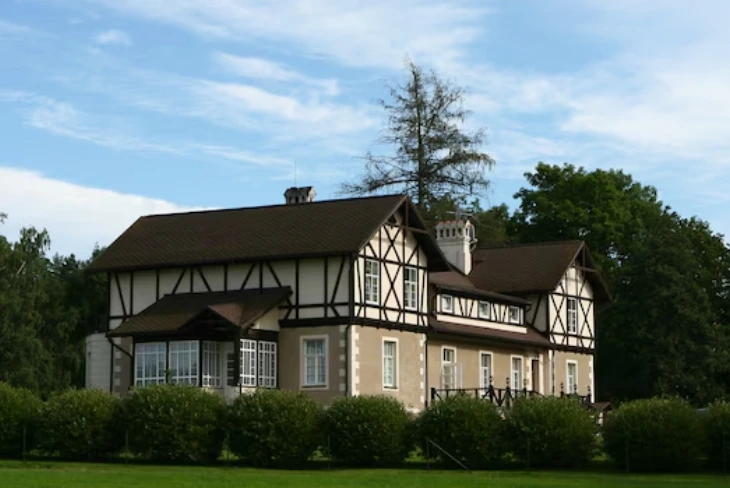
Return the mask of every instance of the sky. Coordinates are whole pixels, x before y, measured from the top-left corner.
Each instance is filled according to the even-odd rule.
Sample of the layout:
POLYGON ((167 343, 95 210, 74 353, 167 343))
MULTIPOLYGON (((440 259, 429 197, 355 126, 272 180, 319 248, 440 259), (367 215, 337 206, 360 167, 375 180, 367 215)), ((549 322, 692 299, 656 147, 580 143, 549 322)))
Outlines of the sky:
POLYGON ((95 245, 108 245, 141 215, 209 208, 236 207, 284 203, 283 190, 292 185, 314 185, 320 200, 340 197, 338 186, 363 172, 362 156, 368 149, 387 150, 374 144, 386 119, 376 100, 387 95, 385 83, 403 80, 405 57, 466 89, 465 106, 473 112, 469 126, 486 128, 488 141, 483 149, 497 161, 489 175, 493 188, 481 197, 483 206, 504 203, 515 208, 514 193, 527 184, 524 175, 539 162, 623 170, 642 183, 657 187, 661 199, 683 215, 707 219, 715 231, 730 235, 730 64, 728 60, 730 3, 725 0, 480 0, 325 1, 321 0, 0 0, 0 210, 9 215, 0 232, 15 241, 22 226, 48 229, 54 252, 87 258, 95 245))

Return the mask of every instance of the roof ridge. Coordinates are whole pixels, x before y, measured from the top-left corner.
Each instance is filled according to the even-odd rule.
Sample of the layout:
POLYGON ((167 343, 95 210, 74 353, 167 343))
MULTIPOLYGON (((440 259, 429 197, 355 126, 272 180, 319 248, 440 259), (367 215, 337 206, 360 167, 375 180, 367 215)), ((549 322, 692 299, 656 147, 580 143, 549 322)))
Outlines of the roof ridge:
POLYGON ((474 251, 486 251, 515 248, 524 247, 532 247, 549 246, 573 243, 578 244, 582 244, 586 241, 578 239, 564 239, 566 240, 546 241, 542 241, 526 243, 505 243, 489 247, 477 247, 474 251))
POLYGON ((193 210, 165 213, 149 214, 140 216, 138 220, 145 219, 168 217, 174 216, 232 212, 247 210, 252 210, 265 209, 279 207, 285 207, 310 206, 330 203, 349 202, 361 200, 383 199, 390 198, 402 198, 408 196, 405 194, 394 193, 383 195, 373 195, 361 197, 351 197, 347 198, 323 200, 297 204, 282 203, 242 207, 212 208, 207 209, 193 210))

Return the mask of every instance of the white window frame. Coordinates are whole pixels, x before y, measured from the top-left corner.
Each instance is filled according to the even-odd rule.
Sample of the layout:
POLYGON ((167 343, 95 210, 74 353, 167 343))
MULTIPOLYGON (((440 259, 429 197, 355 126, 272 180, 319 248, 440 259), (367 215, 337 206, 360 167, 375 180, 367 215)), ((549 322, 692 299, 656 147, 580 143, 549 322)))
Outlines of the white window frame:
POLYGON ((301 387, 310 390, 325 390, 329 388, 329 335, 307 335, 300 338, 301 364, 301 387), (306 353, 306 344, 310 341, 318 341, 323 340, 323 352, 324 378, 324 382, 316 381, 311 383, 307 381, 307 363, 308 357, 306 353))
POLYGON ((455 389, 459 388, 458 366, 457 357, 457 349, 454 347, 442 346, 441 351, 441 366, 442 388, 447 389, 455 389), (452 351, 452 361, 446 361, 444 357, 446 351, 452 351), (447 375, 451 378, 452 382, 447 384, 447 375), (447 368, 449 372, 447 373, 447 368))
POLYGON ((514 390, 520 390, 524 388, 524 373, 525 375, 524 356, 510 355, 510 387, 514 390), (516 359, 519 360, 520 369, 515 371, 515 363, 514 365, 516 359), (518 373, 519 378, 516 378, 516 373, 518 373))
POLYGON ((247 339, 241 339, 239 344, 240 352, 240 369, 239 382, 242 387, 249 388, 257 387, 257 368, 258 364, 257 349, 257 344, 255 340, 247 339))
POLYGON ((222 387, 222 368, 221 364, 222 360, 221 343, 212 341, 202 341, 202 387, 218 388, 222 387))
POLYGON ((397 338, 388 337, 384 337, 382 343, 382 375, 383 389, 388 390, 398 390, 399 386, 399 342, 397 338), (389 358, 386 354, 386 343, 394 344, 393 357, 389 358), (388 379, 386 375, 386 366, 389 359, 392 361, 392 378, 388 379))
POLYGON ((512 324, 520 324, 521 322, 521 311, 520 307, 512 305, 510 305, 508 309, 508 321, 512 324), (512 314, 516 309, 516 319, 513 319, 512 314))
POLYGON ((195 340, 189 340, 187 341, 170 341, 168 344, 168 364, 170 371, 170 378, 172 383, 198 386, 201 371, 199 362, 200 354, 200 342, 195 340), (187 374, 182 374, 178 371, 180 362, 189 361, 189 366, 187 374))
POLYGON ((269 341, 257 341, 257 348, 258 386, 266 388, 277 388, 277 343, 269 341))
POLYGON ((368 304, 379 304, 380 274, 380 262, 371 258, 366 258, 364 266, 365 284, 365 302, 368 304), (376 272, 372 273, 372 269, 369 269, 369 265, 373 265, 376 272))
POLYGON ((417 288, 418 280, 418 268, 413 266, 404 266, 404 308, 407 310, 416 310, 418 307, 417 302, 418 286, 417 288), (409 273, 414 273, 413 279, 409 279, 409 273))
POLYGON ((485 301, 479 301, 478 304, 478 316, 480 319, 491 320, 491 302, 485 301), (486 306, 487 310, 486 314, 482 312, 482 306, 486 306))
POLYGON ((568 297, 566 302, 567 326, 567 334, 578 334, 578 300, 572 297, 568 297), (571 311, 571 304, 573 304, 573 308, 571 311))
POLYGON ((493 353, 490 351, 480 351, 479 356, 479 370, 480 388, 487 388, 491 385, 490 380, 493 376, 493 368, 494 362, 493 353), (489 359, 487 368, 484 365, 484 359, 486 357, 489 359))
POLYGON ((578 365, 577 361, 573 360, 566 360, 566 394, 577 394, 578 376, 578 365), (570 366, 574 366, 575 369, 573 377, 573 381, 571 384, 570 377, 570 366))
POLYGON ((148 342, 146 343, 136 343, 134 347, 135 363, 135 371, 134 386, 143 388, 149 385, 166 384, 167 351, 166 342, 148 342), (156 374, 148 376, 145 375, 148 363, 152 366, 156 374), (142 375, 139 375, 141 369, 142 375))
POLYGON ((442 312, 447 313, 454 313, 454 297, 451 295, 446 294, 442 294, 441 297, 441 308, 442 312), (451 305, 447 307, 446 305, 447 302, 451 305))

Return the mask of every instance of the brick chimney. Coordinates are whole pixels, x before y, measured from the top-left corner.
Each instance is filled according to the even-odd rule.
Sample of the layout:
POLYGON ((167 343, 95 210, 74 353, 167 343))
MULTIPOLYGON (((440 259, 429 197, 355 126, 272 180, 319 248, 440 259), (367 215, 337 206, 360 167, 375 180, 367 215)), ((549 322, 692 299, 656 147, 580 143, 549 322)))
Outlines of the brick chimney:
POLYGON ((436 240, 444 255, 449 262, 465 274, 468 275, 472 268, 472 245, 476 240, 474 236, 474 226, 469 220, 465 219, 440 221, 436 227, 436 240))
POLYGON ((291 187, 286 190, 284 194, 287 205, 313 202, 316 196, 316 192, 312 186, 305 187, 291 187))

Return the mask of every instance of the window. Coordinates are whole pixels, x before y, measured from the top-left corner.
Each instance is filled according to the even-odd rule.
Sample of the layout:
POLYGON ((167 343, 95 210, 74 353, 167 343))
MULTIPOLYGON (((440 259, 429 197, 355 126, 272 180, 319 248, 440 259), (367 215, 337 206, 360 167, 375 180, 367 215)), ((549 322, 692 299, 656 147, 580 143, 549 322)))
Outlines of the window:
POLYGON ((276 342, 258 341, 258 380, 259 378, 258 385, 268 388, 276 388, 276 380, 277 346, 276 342))
POLYGON ((406 309, 413 310, 417 309, 417 279, 418 273, 416 268, 412 267, 405 267, 404 272, 404 306, 406 309))
POLYGON ((478 314, 479 318, 488 320, 491 319, 491 306, 490 302, 480 301, 478 307, 478 314))
POLYGON ((256 385, 257 362, 256 353, 256 341, 246 339, 242 339, 240 343, 240 384, 245 387, 255 387, 256 385))
POLYGON ((166 347, 165 343, 140 343, 135 345, 135 386, 140 387, 144 387, 148 385, 164 384, 166 381, 166 347))
POLYGON ((368 303, 372 303, 377 304, 379 301, 379 283, 380 273, 379 262, 369 259, 365 261, 365 301, 368 303))
POLYGON ((509 322, 515 324, 519 324, 520 322, 520 308, 516 306, 510 306, 509 309, 509 322))
POLYGON ((453 297, 449 295, 442 295, 442 312, 451 313, 453 313, 453 297))
POLYGON ((456 354, 456 350, 452 348, 442 348, 442 387, 445 389, 453 389, 457 388, 457 373, 456 354))
POLYGON ((221 373, 221 358, 220 343, 205 341, 202 348, 202 385, 205 387, 213 387, 217 388, 221 387, 222 380, 221 373))
POLYGON ((199 365, 199 341, 176 341, 169 343, 169 363, 171 378, 172 382, 177 384, 198 385, 199 365))
POLYGON ((327 342, 326 338, 303 338, 304 370, 304 386, 327 386, 327 365, 326 361, 327 357, 326 350, 327 342))
POLYGON ((523 357, 512 356, 512 361, 511 387, 514 389, 523 389, 523 357))
POLYGON ((487 352, 480 352, 480 387, 485 388, 489 387, 491 383, 492 369, 492 354, 487 352))
POLYGON ((577 363, 572 361, 568 361, 566 370, 567 380, 567 394, 577 394, 577 363))
POLYGON ((397 342, 394 340, 384 340, 383 345, 383 386, 386 388, 397 388, 397 342))
POLYGON ((577 334, 577 300, 574 298, 567 298, 567 325, 569 334, 577 334))

